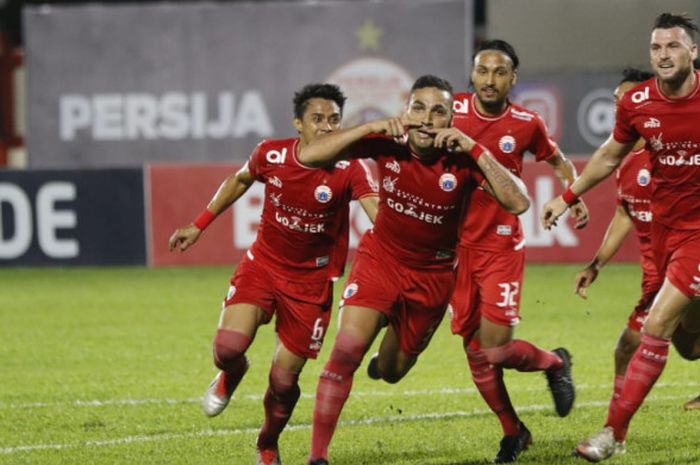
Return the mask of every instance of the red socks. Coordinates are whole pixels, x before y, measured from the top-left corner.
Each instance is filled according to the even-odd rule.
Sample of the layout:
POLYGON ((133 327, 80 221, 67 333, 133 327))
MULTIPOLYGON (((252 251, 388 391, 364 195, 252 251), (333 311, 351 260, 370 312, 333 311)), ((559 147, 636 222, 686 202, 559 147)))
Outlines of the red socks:
POLYGON ((273 364, 270 371, 268 388, 264 398, 265 416, 265 421, 262 427, 257 440, 257 447, 260 449, 270 449, 277 446, 279 436, 286 425, 300 396, 300 389, 298 385, 299 373, 287 370, 273 364))
POLYGON ((482 348, 481 350, 488 362, 499 367, 506 368, 515 369, 522 372, 543 371, 555 370, 561 368, 563 363, 559 357, 553 353, 542 349, 526 341, 516 339, 502 346, 491 348, 482 348))
POLYGON ((606 426, 611 426, 614 430, 615 439, 622 442, 625 438, 630 420, 636 412, 662 372, 666 363, 671 339, 659 338, 643 333, 641 337, 641 343, 634 354, 628 365, 619 398, 610 404, 606 426))
POLYGON ((334 346, 329 359, 321 374, 316 393, 316 400, 313 415, 311 454, 311 459, 328 458, 328 447, 333 435, 342 409, 350 393, 354 374, 361 362, 367 347, 362 340, 352 335, 341 331, 337 334, 334 346))
POLYGON ((503 381, 503 373, 501 368, 496 367, 488 362, 482 352, 478 350, 465 349, 468 362, 472 375, 473 382, 483 398, 492 411, 497 415, 501 423, 504 435, 511 436, 518 434, 520 421, 512 405, 503 381))
POLYGON ((221 385, 227 392, 231 392, 238 384, 247 370, 248 366, 248 362, 244 354, 252 341, 251 337, 241 332, 222 329, 218 329, 213 344, 213 355, 215 364, 223 373, 224 381, 221 385))

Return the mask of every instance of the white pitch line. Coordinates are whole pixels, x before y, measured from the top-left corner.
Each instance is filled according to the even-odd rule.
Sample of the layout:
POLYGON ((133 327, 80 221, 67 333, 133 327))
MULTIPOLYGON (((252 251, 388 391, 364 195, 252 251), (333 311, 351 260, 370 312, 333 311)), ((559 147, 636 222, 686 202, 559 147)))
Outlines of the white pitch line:
MULTIPOLYGON (((64 402, 38 402, 14 404, 10 403, 0 403, 0 409, 18 409, 57 407, 95 407, 118 406, 161 405, 195 404, 201 402, 201 397, 177 399, 160 398, 130 399, 92 400, 79 400, 64 402)), ((390 389, 379 391, 364 391, 352 392, 352 397, 391 397, 396 396, 407 397, 476 394, 476 389, 472 387, 449 387, 438 389, 412 390, 394 391, 390 389)), ((655 389, 680 387, 684 388, 700 386, 700 382, 674 382, 666 383, 662 382, 655 385, 655 389)), ((601 384, 597 385, 585 384, 577 384, 575 388, 579 391, 601 389, 612 389, 612 384, 601 384)), ((541 387, 528 387, 510 390, 511 393, 524 392, 545 392, 547 388, 544 383, 541 387)), ((262 394, 248 394, 235 398, 241 400, 260 402, 263 398, 262 394)), ((315 399, 315 393, 304 393, 300 396, 305 399, 315 399)))
MULTIPOLYGON (((8 455, 23 452, 30 452, 40 450, 59 450, 77 448, 100 447, 127 444, 153 442, 219 436, 228 436, 246 434, 255 434, 259 433, 259 428, 241 428, 239 429, 207 430, 188 433, 169 433, 153 435, 130 436, 106 440, 95 440, 75 443, 57 444, 39 444, 10 447, 0 449, 0 454, 8 455)), ((339 426, 357 426, 387 423, 440 420, 456 418, 467 418, 491 414, 491 410, 483 409, 476 409, 468 412, 460 411, 443 413, 433 412, 420 414, 369 418, 360 420, 347 420, 339 422, 339 426)), ((686 396, 649 396, 644 403, 666 401, 674 401, 687 398, 686 396)), ((547 410, 552 408, 551 404, 543 404, 519 407, 518 412, 529 412, 547 410)), ((604 399, 603 401, 592 401, 576 404, 576 408, 585 408, 607 406, 609 401, 604 399)), ((311 424, 303 424, 289 425, 285 431, 307 430, 311 428, 311 424)))

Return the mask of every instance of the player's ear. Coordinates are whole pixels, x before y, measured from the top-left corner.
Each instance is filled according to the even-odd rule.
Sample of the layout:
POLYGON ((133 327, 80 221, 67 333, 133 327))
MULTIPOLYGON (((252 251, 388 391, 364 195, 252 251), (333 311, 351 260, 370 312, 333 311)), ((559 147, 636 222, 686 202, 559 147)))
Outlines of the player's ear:
POLYGON ((298 132, 301 133, 303 128, 303 124, 300 118, 295 117, 294 119, 293 117, 293 125, 298 132))
POLYGON ((517 83, 518 77, 517 71, 514 71, 511 85, 513 86, 517 83))

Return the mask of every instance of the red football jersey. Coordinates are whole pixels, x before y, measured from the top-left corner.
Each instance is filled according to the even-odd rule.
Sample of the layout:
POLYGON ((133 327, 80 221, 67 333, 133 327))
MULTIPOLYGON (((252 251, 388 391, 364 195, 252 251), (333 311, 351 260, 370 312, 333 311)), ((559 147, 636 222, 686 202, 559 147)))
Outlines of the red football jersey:
POLYGON ((649 151, 652 165, 652 211, 654 220, 674 229, 700 229, 700 124, 700 72, 695 71, 696 84, 693 90, 685 97, 677 99, 669 99, 661 93, 656 77, 648 80, 627 91, 618 104, 615 128, 613 134, 615 140, 621 143, 632 143, 642 136, 646 141, 646 147, 649 151))
MULTIPOLYGON (((544 122, 537 114, 511 102, 499 116, 487 116, 478 112, 475 103, 476 96, 472 93, 457 93, 454 98, 453 113, 453 126, 465 133, 490 150, 497 160, 517 176, 521 176, 524 153, 529 152, 533 153, 537 161, 547 160, 556 153, 557 145, 548 135, 544 122)), ((499 251, 522 247, 523 235, 519 218, 505 210, 495 198, 481 188, 474 193, 470 207, 472 214, 466 217, 460 239, 460 245, 484 250, 499 251)))
POLYGON ((622 163, 616 174, 618 191, 618 204, 624 208, 631 217, 642 247, 650 246, 650 233, 652 217, 651 206, 651 164, 649 151, 642 149, 635 152, 631 152, 622 163))
POLYGON ((377 195, 377 185, 368 168, 359 160, 337 162, 333 167, 311 168, 300 163, 297 158, 298 138, 279 140, 263 140, 255 149, 248 160, 248 169, 255 179, 266 184, 263 210, 257 236, 248 253, 256 260, 260 260, 292 281, 306 281, 330 279, 342 275, 348 248, 349 220, 349 201, 368 195, 377 195))
POLYGON ((388 253, 402 263, 410 267, 422 269, 445 269, 453 266, 461 216, 472 193, 485 178, 470 155, 444 152, 430 162, 422 160, 407 147, 389 138, 378 136, 368 136, 351 147, 351 157, 373 158, 377 161, 379 177, 379 210, 374 227, 367 234, 374 234, 377 243, 388 253))

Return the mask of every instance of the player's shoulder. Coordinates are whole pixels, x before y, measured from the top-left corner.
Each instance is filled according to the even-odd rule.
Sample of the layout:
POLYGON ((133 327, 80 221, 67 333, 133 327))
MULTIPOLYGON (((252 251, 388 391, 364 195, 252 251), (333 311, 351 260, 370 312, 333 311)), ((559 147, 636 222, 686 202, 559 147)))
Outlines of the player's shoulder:
POLYGON ((652 101, 662 98, 660 93, 656 84, 656 77, 651 78, 639 83, 625 92, 621 99, 620 98, 619 106, 627 109, 633 109, 648 105, 652 101))
POLYGON ((299 139, 297 138, 288 138, 286 139, 265 139, 258 143, 253 153, 253 157, 257 157, 261 163, 274 164, 274 165, 285 164, 291 161, 295 155, 294 152, 299 139))
POLYGON ((539 124, 543 121, 539 114, 535 111, 513 102, 511 102, 508 110, 508 115, 511 120, 525 125, 532 124, 539 124))
POLYGON ((470 108, 472 96, 473 94, 469 92, 458 92, 453 94, 453 114, 457 116, 463 116, 468 114, 471 112, 470 108))

